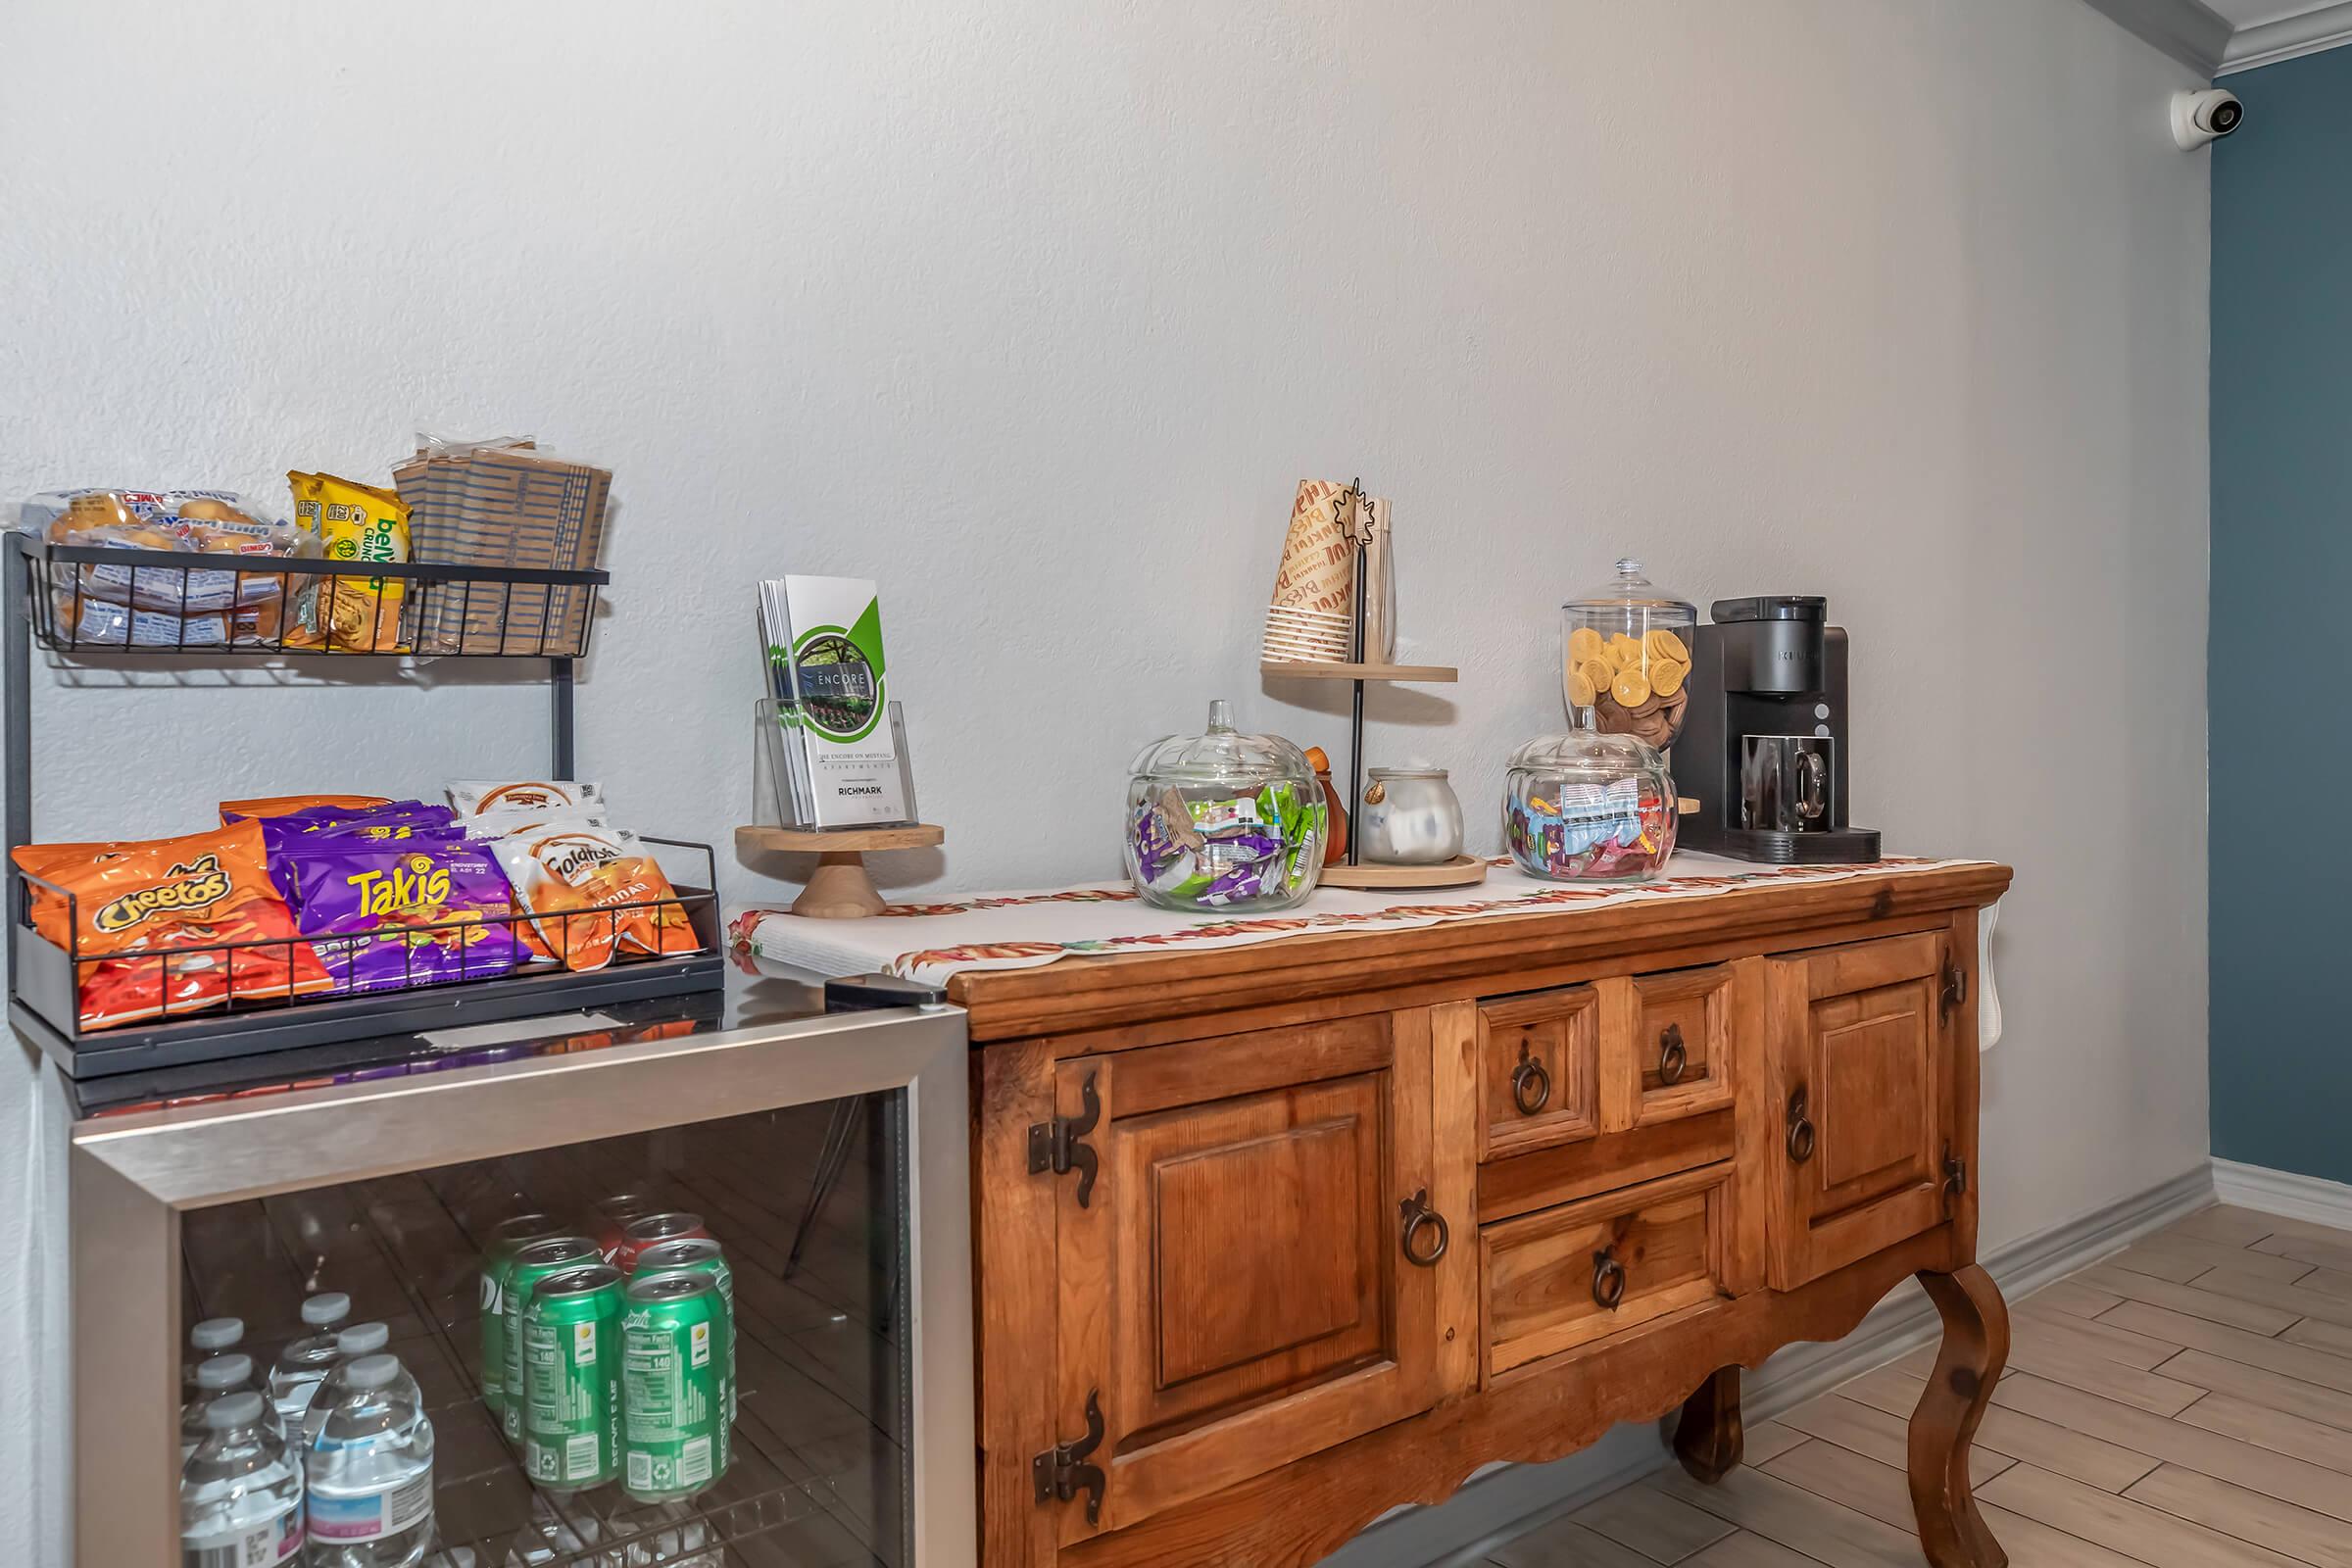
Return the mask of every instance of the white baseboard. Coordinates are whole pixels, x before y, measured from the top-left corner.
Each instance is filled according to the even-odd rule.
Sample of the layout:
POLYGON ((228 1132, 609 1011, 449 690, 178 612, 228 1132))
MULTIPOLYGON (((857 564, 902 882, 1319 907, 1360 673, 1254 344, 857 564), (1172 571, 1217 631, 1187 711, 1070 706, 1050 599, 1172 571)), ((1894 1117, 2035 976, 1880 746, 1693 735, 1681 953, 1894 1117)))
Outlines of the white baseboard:
POLYGON ((2352 1185, 2218 1158, 2212 1159, 2214 1192, 2222 1202, 2261 1212, 2352 1231, 2352 1185))
MULTIPOLYGON (((1669 1463, 1663 1426, 1615 1428, 1591 1448, 1549 1464, 1503 1466, 1478 1478, 1444 1504, 1400 1511, 1372 1526, 1326 1560, 1322 1568, 1469 1568, 1503 1544, 1669 1463)), ((2214 1200, 2219 1161, 1996 1250, 1981 1259, 2009 1299, 2016 1299, 2131 1245, 2135 1239, 2214 1200)), ((1928 1344, 1940 1332, 1935 1310, 1917 1284, 1906 1284, 1888 1297, 1843 1341, 1789 1346, 1744 1381, 1742 1417, 1754 1424, 1928 1344)), ((2340 1200, 2352 1205, 2352 1188, 2338 1188, 2340 1200)), ((2345 1218, 2328 1222, 2352 1225, 2352 1208, 2345 1218)))

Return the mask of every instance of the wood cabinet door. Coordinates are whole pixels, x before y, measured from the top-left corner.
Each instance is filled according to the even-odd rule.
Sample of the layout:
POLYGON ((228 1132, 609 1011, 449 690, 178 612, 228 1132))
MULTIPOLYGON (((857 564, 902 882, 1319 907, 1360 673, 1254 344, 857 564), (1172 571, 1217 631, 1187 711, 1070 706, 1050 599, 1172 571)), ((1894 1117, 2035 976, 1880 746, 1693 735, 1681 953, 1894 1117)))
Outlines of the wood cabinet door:
POLYGON ((1947 1218, 1945 1159, 1954 1156, 1958 999, 1947 998, 1948 939, 1940 932, 1877 940, 1768 962, 1767 1025, 1778 1098, 1772 1131, 1782 1189, 1771 1226, 1770 1278, 1776 1289, 1792 1289, 1923 1231, 1947 1218))
POLYGON ((1107 1532, 1434 1405, 1451 1379, 1466 1385, 1476 1330, 1472 1152, 1462 1137, 1457 1171, 1434 1162, 1430 1015, 1418 1010, 1066 1060, 1056 1070, 1061 1113, 1083 1112, 1088 1083, 1100 1110, 1086 1141, 1099 1156, 1099 1173, 1083 1205, 1075 1179, 1063 1177, 1056 1214, 1061 1436, 1084 1434, 1091 1397, 1105 1433, 1092 1459, 1106 1473, 1099 1523, 1065 1505, 1060 1529, 1065 1544, 1107 1532))

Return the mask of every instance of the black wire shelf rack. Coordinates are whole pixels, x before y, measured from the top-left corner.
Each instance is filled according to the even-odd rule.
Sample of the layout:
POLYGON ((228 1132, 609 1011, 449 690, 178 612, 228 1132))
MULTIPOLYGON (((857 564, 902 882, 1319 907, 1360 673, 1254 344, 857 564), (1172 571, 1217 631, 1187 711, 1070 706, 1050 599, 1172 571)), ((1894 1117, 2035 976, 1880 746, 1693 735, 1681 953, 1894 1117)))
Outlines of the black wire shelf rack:
MULTIPOLYGON (((287 658, 398 660, 457 657, 545 662, 550 710, 550 778, 575 778, 574 664, 586 652, 608 572, 427 563, 384 564, 58 545, 14 530, 0 536, 0 612, 5 614, 4 740, 4 834, 9 851, 33 842, 32 651, 93 660, 287 658), (330 627, 324 648, 307 644, 318 626, 330 627)), ((645 836, 671 884, 671 899, 554 918, 556 923, 678 908, 701 943, 696 954, 620 956, 601 968, 575 971, 551 963, 479 974, 462 962, 457 976, 402 974, 424 983, 362 990, 347 985, 301 996, 235 980, 238 950, 278 948, 290 964, 292 946, 284 936, 170 950, 169 954, 93 956, 48 941, 31 920, 35 879, 8 865, 9 1018, 74 1080, 84 1081, 385 1037, 408 1036, 631 1002, 719 992, 726 970, 711 847, 645 836), (82 1028, 81 986, 88 969, 119 958, 154 964, 160 1000, 169 1004, 169 980, 200 957, 222 965, 221 995, 113 1028, 82 1028)), ((420 943, 448 934, 420 925, 407 933, 420 943)), ((514 928, 532 918, 519 910, 498 920, 514 928)), ((336 933, 317 932, 302 941, 334 942, 336 933)), ((71 897, 51 883, 45 897, 71 897)))

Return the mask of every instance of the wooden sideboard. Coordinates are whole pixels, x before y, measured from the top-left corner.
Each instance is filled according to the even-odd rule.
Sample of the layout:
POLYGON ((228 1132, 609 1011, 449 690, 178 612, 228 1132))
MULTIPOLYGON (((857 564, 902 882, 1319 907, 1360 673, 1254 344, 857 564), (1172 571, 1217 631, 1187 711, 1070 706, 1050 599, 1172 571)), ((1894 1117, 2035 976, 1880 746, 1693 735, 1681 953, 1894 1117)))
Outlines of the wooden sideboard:
POLYGON ((1969 1493, 1968 1446, 2007 1351, 2006 1308, 1977 1265, 1977 912, 2008 886, 2006 866, 1964 864, 1387 932, 1301 936, 1253 947, 1085 960, 956 978, 974 1045, 974 1191, 983 1561, 985 1568, 1313 1564, 1393 1505, 1442 1500, 1490 1461, 1552 1459, 1590 1444, 1614 1423, 1681 1412, 1674 1448, 1701 1481, 1719 1480, 1740 1457, 1740 1373, 1792 1341, 1840 1339, 1900 1280, 1918 1275, 1943 1317, 1942 1354, 1910 1429, 1910 1481, 1925 1559, 1940 1568, 2005 1564, 1969 1493))

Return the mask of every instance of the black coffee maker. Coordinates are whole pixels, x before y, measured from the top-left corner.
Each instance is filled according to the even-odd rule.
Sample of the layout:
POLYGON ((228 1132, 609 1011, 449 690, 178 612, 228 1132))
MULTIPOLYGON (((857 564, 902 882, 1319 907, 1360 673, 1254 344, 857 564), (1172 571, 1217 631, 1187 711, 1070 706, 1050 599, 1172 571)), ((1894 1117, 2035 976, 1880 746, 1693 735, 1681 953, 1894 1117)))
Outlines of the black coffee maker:
POLYGON ((1673 771, 1679 792, 1699 802, 1697 811, 1683 818, 1678 839, 1683 848, 1761 862, 1805 864, 1864 862, 1879 858, 1880 834, 1847 826, 1849 746, 1846 634, 1826 622, 1825 597, 1790 595, 1718 601, 1709 609, 1713 623, 1694 627, 1685 726, 1673 749, 1673 771))

